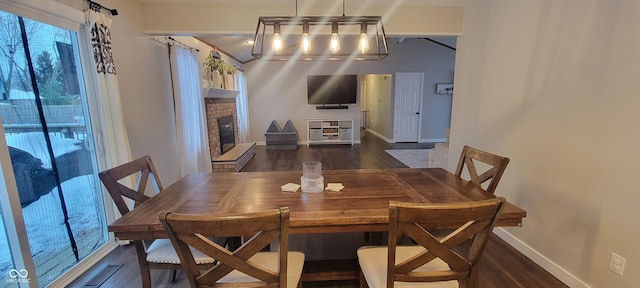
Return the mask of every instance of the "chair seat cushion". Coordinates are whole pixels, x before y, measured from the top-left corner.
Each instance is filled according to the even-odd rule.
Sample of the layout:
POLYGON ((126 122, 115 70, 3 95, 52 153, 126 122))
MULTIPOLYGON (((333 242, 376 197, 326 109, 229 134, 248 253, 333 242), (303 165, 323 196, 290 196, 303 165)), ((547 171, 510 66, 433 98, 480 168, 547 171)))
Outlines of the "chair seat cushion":
MULTIPOLYGON (((151 244, 147 250, 147 261, 153 263, 161 263, 180 264, 180 260, 176 252, 169 239, 157 239, 151 244)), ((214 259, 208 256, 197 250, 192 248, 192 251, 196 264, 206 264, 213 263, 216 261, 214 259)))
MULTIPOLYGON (((369 288, 381 288, 386 287, 386 282, 388 251, 386 246, 363 246, 357 250, 358 259, 362 272, 367 282, 369 288)), ((395 281, 395 288, 410 287, 447 287, 455 288, 459 287, 458 281, 428 282, 412 283, 395 281)), ((412 256, 426 250, 421 246, 397 246, 396 253, 396 264, 406 260, 412 256)), ((434 260, 413 271, 428 271, 449 270, 450 268, 445 262, 439 259, 434 260)))
MULTIPOLYGON (((301 276, 305 257, 303 253, 295 251, 288 251, 288 267, 287 274, 288 276, 287 287, 297 287, 301 276)), ((273 271, 277 271, 279 254, 278 252, 258 252, 248 260, 273 271)), ((236 270, 234 270, 219 280, 218 283, 250 282, 257 282, 257 279, 249 276, 236 270)))

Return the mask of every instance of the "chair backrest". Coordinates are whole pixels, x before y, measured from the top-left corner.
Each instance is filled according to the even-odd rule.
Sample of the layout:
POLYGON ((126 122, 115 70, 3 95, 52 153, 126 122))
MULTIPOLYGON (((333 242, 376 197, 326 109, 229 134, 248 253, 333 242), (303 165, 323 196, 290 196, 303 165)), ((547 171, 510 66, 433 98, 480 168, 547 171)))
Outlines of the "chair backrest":
POLYGON ((168 234, 179 256, 191 287, 266 287, 287 287, 289 207, 254 213, 238 215, 193 215, 168 212, 161 212, 159 218, 168 234), (255 262, 246 261, 271 243, 275 239, 279 239, 278 269, 274 271, 255 262), (211 237, 232 237, 254 235, 246 242, 234 252, 210 240, 211 237), (203 272, 197 268, 190 246, 219 261, 213 268, 203 272), (236 270, 257 279, 262 282, 215 283, 234 270, 236 270))
POLYGON ((495 199, 471 202, 436 204, 390 202, 389 236, 388 251, 387 287, 394 287, 394 281, 411 282, 428 282, 458 280, 461 287, 471 287, 477 278, 477 264, 503 206, 504 198, 495 199), (425 249, 417 255, 406 260, 401 263, 396 264, 396 249, 399 243, 404 236, 408 237, 425 249), (441 269, 425 270, 418 268, 435 260, 439 259, 448 264, 441 269), (449 234, 443 237, 441 235, 435 236, 428 231, 432 229, 446 229, 449 234), (471 247, 466 246, 471 239, 471 247), (460 249, 464 249, 465 253, 460 253, 460 249))
POLYGON ((99 173, 99 177, 114 201, 121 215, 127 214, 130 210, 124 198, 128 198, 134 200, 134 208, 138 205, 144 202, 150 198, 144 194, 147 187, 147 183, 150 178, 155 186, 156 191, 161 191, 163 188, 154 165, 150 156, 147 155, 132 161, 99 173), (126 183, 137 187, 131 187, 120 182, 124 178, 129 176, 137 176, 136 183, 130 182, 126 183))
POLYGON ((466 166, 471 182, 481 187, 484 182, 491 180, 485 190, 493 194, 506 167, 510 160, 508 158, 489 153, 469 146, 464 146, 456 169, 455 176, 462 177, 463 167, 466 166), (475 161, 482 162, 490 166, 485 172, 479 174, 475 161))

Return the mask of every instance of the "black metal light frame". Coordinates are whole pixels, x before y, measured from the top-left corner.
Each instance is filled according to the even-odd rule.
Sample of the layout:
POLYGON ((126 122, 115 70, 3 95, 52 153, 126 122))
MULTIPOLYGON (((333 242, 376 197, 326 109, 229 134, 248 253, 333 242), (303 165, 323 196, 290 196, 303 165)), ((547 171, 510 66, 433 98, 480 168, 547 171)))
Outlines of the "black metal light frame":
MULTIPOLYGON (((382 60, 389 54, 385 32, 381 16, 288 16, 272 16, 268 17, 259 17, 251 53, 254 57, 267 60, 283 61, 292 60, 382 60), (274 31, 276 26, 282 27, 280 31, 297 31, 295 32, 284 32, 296 37, 302 37, 303 26, 307 25, 312 26, 326 26, 330 27, 336 24, 340 27, 350 26, 352 30, 360 32, 363 27, 371 27, 369 50, 363 53, 357 49, 350 50, 344 49, 337 53, 331 53, 328 48, 324 53, 311 53, 305 54, 298 43, 294 45, 285 46, 283 50, 278 53, 273 52, 271 47, 266 47, 270 41, 265 44, 265 40, 274 35, 267 31, 274 31), (285 29, 286 26, 296 26, 300 29, 285 29)), ((318 45, 322 43, 316 43, 313 45, 318 45)))

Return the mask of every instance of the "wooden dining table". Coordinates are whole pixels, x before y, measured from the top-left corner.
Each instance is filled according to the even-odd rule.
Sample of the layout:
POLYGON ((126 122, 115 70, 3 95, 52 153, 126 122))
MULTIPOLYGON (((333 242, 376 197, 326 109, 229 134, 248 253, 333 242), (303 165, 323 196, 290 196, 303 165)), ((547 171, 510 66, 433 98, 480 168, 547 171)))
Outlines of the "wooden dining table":
MULTIPOLYGON (((197 214, 222 214, 227 215, 260 211, 288 206, 290 210, 290 234, 296 234, 387 231, 388 221, 388 201, 398 201, 422 203, 445 203, 473 201, 494 198, 494 195, 471 183, 461 179, 446 170, 438 168, 412 169, 408 168, 392 169, 328 170, 323 171, 324 183, 342 183, 344 187, 340 192, 324 191, 319 193, 283 192, 281 186, 288 183, 300 183, 302 171, 207 173, 188 174, 108 226, 108 230, 121 240, 134 240, 168 238, 158 218, 158 214, 162 211, 197 214)), ((507 202, 496 226, 520 226, 527 211, 507 202)))
MULTIPOLYGON (((461 179, 446 170, 438 168, 413 169, 408 168, 391 169, 323 170, 324 184, 341 182, 344 187, 340 192, 325 191, 317 193, 285 192, 280 187, 288 183, 301 183, 302 171, 267 172, 200 173, 186 175, 108 226, 109 231, 121 240, 139 240, 164 238, 168 237, 158 219, 158 214, 162 211, 197 214, 217 214, 228 215, 260 211, 288 206, 290 210, 290 234, 303 234, 357 232, 383 232, 388 230, 389 201, 398 201, 422 203, 445 203, 475 201, 496 197, 470 182, 461 179)), ((302 281, 358 280, 357 260, 349 259, 330 259, 317 261, 306 261, 302 281)), ((520 226, 527 212, 507 201, 496 226, 520 226)), ((380 243, 383 233, 365 233, 371 236, 371 243, 380 243)), ((236 248, 241 243, 232 241, 236 248)))

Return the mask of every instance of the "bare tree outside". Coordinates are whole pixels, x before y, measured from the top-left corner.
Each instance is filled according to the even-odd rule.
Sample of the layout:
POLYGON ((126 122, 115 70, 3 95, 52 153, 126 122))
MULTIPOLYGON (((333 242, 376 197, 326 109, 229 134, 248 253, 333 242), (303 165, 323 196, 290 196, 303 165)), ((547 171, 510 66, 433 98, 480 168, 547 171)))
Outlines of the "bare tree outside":
MULTIPOLYGON (((3 31, 0 35, 0 83, 2 90, 2 100, 7 100, 11 99, 11 90, 12 88, 24 91, 32 91, 25 63, 20 59, 24 59, 24 52, 20 30, 16 20, 17 16, 5 13, 0 13, 0 30, 3 31)), ((26 26, 27 38, 31 37, 40 29, 41 25, 34 21, 30 21, 26 26)))

